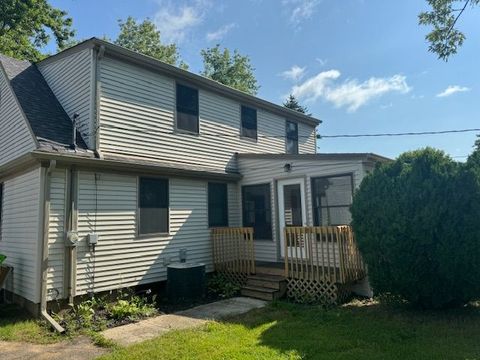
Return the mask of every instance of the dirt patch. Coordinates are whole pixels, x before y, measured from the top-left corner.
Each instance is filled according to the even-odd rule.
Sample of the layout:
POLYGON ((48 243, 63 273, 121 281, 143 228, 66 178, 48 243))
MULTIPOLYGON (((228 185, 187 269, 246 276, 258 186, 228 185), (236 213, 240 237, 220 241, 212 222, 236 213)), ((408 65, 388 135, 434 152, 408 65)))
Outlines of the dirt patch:
POLYGON ((49 345, 41 345, 16 342, 8 342, 0 341, 0 352, 2 360, 18 360, 22 359, 49 360, 63 360, 67 359, 72 360, 87 360, 94 359, 99 356, 104 354, 109 350, 93 345, 89 338, 81 336, 71 340, 49 345))

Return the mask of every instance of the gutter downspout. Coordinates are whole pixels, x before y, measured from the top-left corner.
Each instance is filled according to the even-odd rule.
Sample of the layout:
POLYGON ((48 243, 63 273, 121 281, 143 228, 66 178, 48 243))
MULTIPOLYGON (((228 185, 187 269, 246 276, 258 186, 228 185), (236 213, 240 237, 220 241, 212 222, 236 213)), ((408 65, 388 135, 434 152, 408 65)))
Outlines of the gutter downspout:
POLYGON ((43 203, 44 207, 43 212, 43 238, 41 270, 42 272, 41 297, 41 306, 40 304, 41 315, 54 329, 60 333, 65 332, 65 329, 56 322, 47 312, 47 287, 48 265, 48 254, 49 250, 48 241, 49 224, 50 206, 50 200, 51 194, 50 190, 51 178, 51 174, 56 166, 56 160, 50 160, 49 167, 44 172, 44 193, 43 195, 44 199, 43 203))
MULTIPOLYGON (((67 218, 67 227, 65 233, 68 238, 68 233, 76 233, 77 227, 77 204, 76 197, 77 173, 75 167, 73 166, 69 169, 67 189, 68 187, 67 198, 68 209, 67 218)), ((76 293, 76 281, 77 259, 77 246, 70 243, 67 247, 67 261, 68 267, 67 282, 68 302, 70 306, 73 306, 76 293)), ((67 238, 66 240, 68 244, 67 238)))

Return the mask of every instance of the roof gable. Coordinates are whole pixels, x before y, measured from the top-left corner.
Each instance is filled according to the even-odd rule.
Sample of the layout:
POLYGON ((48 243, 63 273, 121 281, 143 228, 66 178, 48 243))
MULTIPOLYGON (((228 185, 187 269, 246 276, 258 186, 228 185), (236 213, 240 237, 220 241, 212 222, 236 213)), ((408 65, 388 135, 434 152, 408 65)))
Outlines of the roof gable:
MULTIPOLYGON (((29 62, 15 59, 0 54, 0 59, 11 86, 35 136, 39 142, 46 142, 66 146, 71 145, 73 127, 71 120, 62 107, 45 80, 35 65, 29 62)), ((77 131, 77 144, 80 148, 87 149, 85 143, 77 131)))

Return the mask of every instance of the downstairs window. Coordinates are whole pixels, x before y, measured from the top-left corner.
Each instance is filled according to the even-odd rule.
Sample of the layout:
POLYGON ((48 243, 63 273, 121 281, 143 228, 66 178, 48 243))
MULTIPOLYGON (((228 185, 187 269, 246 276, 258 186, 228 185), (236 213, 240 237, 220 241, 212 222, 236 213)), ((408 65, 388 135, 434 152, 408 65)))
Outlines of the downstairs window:
POLYGON ((209 227, 228 227, 228 191, 227 184, 223 183, 208 183, 208 213, 209 227))
POLYGON ((314 221, 314 226, 344 225, 350 224, 351 220, 350 205, 351 207, 353 196, 353 180, 352 175, 343 175, 339 176, 312 178, 311 182, 312 186, 312 197, 314 221))
POLYGON ((2 221, 3 203, 3 183, 0 183, 0 241, 2 238, 2 221))
POLYGON ((169 185, 167 179, 145 178, 140 178, 139 181, 139 235, 160 234, 165 234, 169 232, 169 185))
POLYGON ((242 191, 243 227, 253 227, 254 231, 254 239, 268 240, 272 240, 272 226, 271 203, 270 184, 264 184, 260 185, 243 186, 242 191))

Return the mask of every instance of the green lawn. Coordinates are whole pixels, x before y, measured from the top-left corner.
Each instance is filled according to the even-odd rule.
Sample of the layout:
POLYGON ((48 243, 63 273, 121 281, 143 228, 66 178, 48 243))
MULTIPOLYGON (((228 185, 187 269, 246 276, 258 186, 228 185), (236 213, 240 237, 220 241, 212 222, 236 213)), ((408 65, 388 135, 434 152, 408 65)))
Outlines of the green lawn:
POLYGON ((38 320, 34 319, 25 311, 15 305, 0 305, 0 340, 7 341, 17 341, 44 344, 52 343, 60 340, 62 338, 52 332, 38 320))
POLYGON ((282 303, 277 303, 265 309, 256 310, 244 316, 221 323, 211 323, 199 329, 193 330, 172 332, 162 337, 123 349, 117 350, 101 359, 287 359, 453 359, 480 359, 480 307, 471 307, 443 312, 423 312, 380 305, 364 306, 351 305, 326 311, 318 307, 301 306, 282 303))

